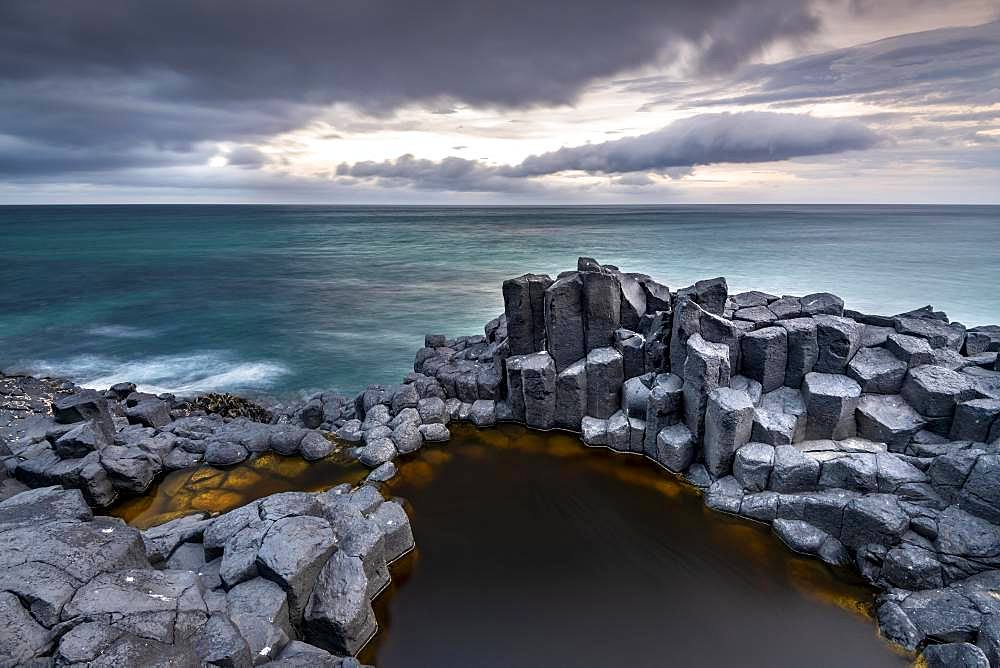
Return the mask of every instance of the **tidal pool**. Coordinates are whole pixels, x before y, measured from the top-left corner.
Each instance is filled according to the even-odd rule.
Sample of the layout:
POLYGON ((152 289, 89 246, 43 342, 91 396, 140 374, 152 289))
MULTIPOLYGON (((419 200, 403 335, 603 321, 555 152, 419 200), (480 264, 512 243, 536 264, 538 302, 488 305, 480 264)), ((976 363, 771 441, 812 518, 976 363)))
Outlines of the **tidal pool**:
MULTIPOLYGON (((910 662, 878 637, 870 615, 875 592, 853 576, 789 552, 767 528, 704 509, 698 493, 645 459, 587 447, 571 434, 532 432, 512 424, 482 431, 458 424, 449 443, 403 458, 387 492, 406 499, 418 548, 393 566, 393 584, 375 600, 380 631, 359 658, 380 667, 645 666, 902 666, 910 662)), ((206 468, 172 474, 150 496, 119 506, 116 513, 138 526, 150 526, 195 508, 221 512, 262 496, 291 489, 314 490, 362 479, 364 471, 337 459, 310 465, 295 459, 266 455, 254 461, 222 472, 206 468)))

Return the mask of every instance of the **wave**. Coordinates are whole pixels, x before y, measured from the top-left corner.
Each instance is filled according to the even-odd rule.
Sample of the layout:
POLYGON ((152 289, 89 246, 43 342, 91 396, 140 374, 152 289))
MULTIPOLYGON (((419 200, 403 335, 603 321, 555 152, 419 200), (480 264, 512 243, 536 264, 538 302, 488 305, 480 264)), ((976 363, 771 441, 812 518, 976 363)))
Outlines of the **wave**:
POLYGON ((241 361, 228 352, 207 351, 194 353, 154 356, 125 361, 98 355, 80 355, 62 360, 40 361, 23 365, 29 373, 69 378, 83 387, 103 390, 119 382, 135 382, 140 391, 157 394, 166 392, 181 396, 190 396, 208 392, 258 390, 269 388, 279 378, 289 373, 289 369, 278 363, 266 361, 241 361))
POLYGON ((104 325, 92 327, 87 331, 88 335, 112 338, 122 338, 126 339, 141 338, 147 338, 156 335, 155 330, 123 325, 104 325))

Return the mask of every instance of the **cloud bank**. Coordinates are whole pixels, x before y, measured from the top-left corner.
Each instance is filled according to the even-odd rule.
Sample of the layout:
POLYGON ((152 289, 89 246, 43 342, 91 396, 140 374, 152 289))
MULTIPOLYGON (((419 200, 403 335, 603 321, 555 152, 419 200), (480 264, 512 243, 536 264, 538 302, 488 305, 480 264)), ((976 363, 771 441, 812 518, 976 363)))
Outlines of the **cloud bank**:
POLYGON ((361 180, 372 180, 389 187, 407 184, 424 189, 459 190, 487 190, 519 188, 518 180, 573 171, 604 175, 640 172, 670 173, 678 169, 721 163, 759 163, 867 149, 879 142, 879 136, 855 120, 817 118, 808 115, 767 112, 705 114, 677 121, 656 132, 601 143, 570 147, 530 157, 514 166, 494 166, 453 156, 437 162, 405 155, 395 160, 339 165, 336 174, 361 180))

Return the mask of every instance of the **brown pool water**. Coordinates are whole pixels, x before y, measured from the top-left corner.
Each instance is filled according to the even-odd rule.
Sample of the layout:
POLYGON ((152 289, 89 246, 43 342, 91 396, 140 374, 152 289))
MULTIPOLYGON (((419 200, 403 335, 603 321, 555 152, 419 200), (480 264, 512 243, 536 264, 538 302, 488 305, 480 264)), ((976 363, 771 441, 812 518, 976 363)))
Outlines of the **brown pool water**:
MULTIPOLYGON (((447 445, 427 448, 399 462, 401 472, 388 486, 389 493, 406 498, 418 549, 393 566, 394 584, 375 600, 381 631, 359 657, 380 667, 661 666, 902 666, 910 662, 878 637, 870 613, 875 591, 852 576, 789 552, 767 528, 704 509, 699 494, 645 459, 585 447, 571 434, 531 432, 514 424, 481 431, 460 424, 447 445)), ((150 526, 197 508, 219 513, 275 491, 323 489, 341 482, 358 482, 365 472, 338 459, 312 464, 270 454, 223 472, 205 468, 171 474, 151 495, 119 506, 116 513, 138 526, 150 526)))

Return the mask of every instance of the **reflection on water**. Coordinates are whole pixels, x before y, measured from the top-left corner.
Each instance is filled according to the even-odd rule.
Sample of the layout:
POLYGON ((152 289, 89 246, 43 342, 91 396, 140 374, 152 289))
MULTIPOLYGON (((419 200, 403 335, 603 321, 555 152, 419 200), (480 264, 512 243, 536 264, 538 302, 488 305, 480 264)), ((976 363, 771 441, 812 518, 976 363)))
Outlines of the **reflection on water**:
MULTIPOLYGON (((375 601, 381 632, 359 657, 378 666, 592 666, 596 665, 899 666, 909 662, 878 638, 870 613, 874 591, 847 572, 834 572, 817 561, 792 554, 764 527, 704 509, 698 492, 642 458, 586 448, 571 434, 530 432, 512 424, 482 431, 458 424, 450 444, 427 448, 398 462, 400 471, 385 491, 406 498, 418 549, 392 566, 393 584, 375 601)), ((205 468, 170 475, 151 496, 119 506, 117 513, 137 526, 150 526, 197 508, 220 512, 265 495, 292 489, 315 490, 362 479, 365 471, 332 460, 310 465, 299 460, 269 454, 226 471, 205 468)))
POLYGON ((364 479, 367 469, 356 463, 347 461, 340 449, 322 461, 310 463, 297 456, 284 456, 271 452, 262 454, 242 464, 224 470, 206 466, 173 472, 167 476, 147 495, 126 500, 113 508, 111 513, 140 528, 147 528, 196 511, 219 514, 262 497, 285 491, 320 491, 345 482, 355 484, 364 479))

